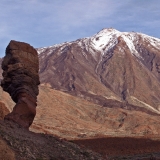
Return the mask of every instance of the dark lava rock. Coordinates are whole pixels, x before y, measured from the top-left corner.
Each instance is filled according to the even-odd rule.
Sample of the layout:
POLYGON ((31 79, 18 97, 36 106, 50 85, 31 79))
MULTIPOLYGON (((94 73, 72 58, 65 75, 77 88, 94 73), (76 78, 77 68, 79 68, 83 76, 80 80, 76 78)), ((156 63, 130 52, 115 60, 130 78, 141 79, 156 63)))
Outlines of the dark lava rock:
POLYGON ((2 64, 3 74, 3 79, 1 83, 1 85, 4 91, 8 92, 12 98, 12 99, 16 104, 11 113, 6 116, 5 115, 5 119, 11 120, 17 123, 21 126, 27 128, 31 125, 36 114, 37 98, 38 92, 39 94, 38 85, 40 84, 38 70, 39 72, 39 64, 37 51, 31 46, 27 43, 14 41, 12 39, 6 49, 6 54, 4 58, 2 64))
POLYGON ((79 146, 73 143, 67 141, 63 139, 59 139, 58 137, 46 134, 35 133, 29 131, 24 128, 20 128, 17 124, 10 121, 1 121, 0 119, 0 159, 9 160, 14 160, 14 155, 16 160, 105 160, 102 156, 83 147, 79 147, 79 146))

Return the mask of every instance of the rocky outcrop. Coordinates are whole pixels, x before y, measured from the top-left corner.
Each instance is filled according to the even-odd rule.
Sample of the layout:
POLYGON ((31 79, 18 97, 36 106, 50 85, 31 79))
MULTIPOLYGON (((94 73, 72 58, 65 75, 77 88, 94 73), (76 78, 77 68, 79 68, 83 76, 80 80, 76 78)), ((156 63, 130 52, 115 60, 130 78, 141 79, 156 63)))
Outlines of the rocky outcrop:
POLYGON ((38 87, 39 83, 40 85, 38 72, 39 70, 39 64, 37 51, 31 46, 27 43, 14 41, 12 40, 9 44, 6 49, 6 54, 4 58, 2 64, 3 74, 3 80, 1 81, 1 85, 4 91, 8 92, 10 95, 12 99, 16 104, 12 112, 5 117, 5 119, 11 120, 17 123, 21 126, 27 128, 31 125, 36 114, 37 98, 38 93, 39 93, 38 87))
POLYGON ((6 115, 10 112, 9 111, 8 109, 3 102, 0 102, 0 120, 2 120, 5 116, 6 115))
MULTIPOLYGON (((2 69, 0 67, 0 82, 3 78, 2 77, 2 69)), ((2 63, 3 59, 4 58, 0 58, 0 65, 2 63)))

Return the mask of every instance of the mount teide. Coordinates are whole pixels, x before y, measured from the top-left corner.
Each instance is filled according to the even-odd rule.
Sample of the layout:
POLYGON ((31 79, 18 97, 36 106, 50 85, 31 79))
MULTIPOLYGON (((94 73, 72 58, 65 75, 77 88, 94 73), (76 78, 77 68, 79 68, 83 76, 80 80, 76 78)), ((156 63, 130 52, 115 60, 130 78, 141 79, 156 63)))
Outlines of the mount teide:
POLYGON ((101 30, 100 32, 91 37, 87 38, 79 39, 75 41, 38 49, 40 61, 40 75, 41 83, 49 84, 54 89, 69 93, 69 94, 80 97, 97 104, 107 107, 114 107, 137 110, 158 114, 160 113, 160 43, 160 39, 148 36, 144 34, 132 32, 120 32, 111 28, 101 30))

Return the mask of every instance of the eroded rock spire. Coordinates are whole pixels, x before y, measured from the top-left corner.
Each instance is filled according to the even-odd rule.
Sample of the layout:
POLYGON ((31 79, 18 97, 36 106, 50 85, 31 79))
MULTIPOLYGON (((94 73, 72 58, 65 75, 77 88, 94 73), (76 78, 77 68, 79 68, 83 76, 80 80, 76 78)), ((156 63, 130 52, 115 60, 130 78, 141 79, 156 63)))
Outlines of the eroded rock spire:
POLYGON ((39 65, 38 54, 36 50, 31 46, 27 43, 14 41, 12 39, 6 49, 6 54, 4 58, 2 64, 3 74, 3 79, 1 83, 1 85, 4 91, 8 92, 12 98, 12 99, 16 104, 13 109, 13 111, 9 114, 5 116, 5 119, 14 121, 23 127, 28 128, 32 123, 36 114, 37 98, 38 92, 39 94, 38 85, 40 84, 38 70, 39 72, 39 65))

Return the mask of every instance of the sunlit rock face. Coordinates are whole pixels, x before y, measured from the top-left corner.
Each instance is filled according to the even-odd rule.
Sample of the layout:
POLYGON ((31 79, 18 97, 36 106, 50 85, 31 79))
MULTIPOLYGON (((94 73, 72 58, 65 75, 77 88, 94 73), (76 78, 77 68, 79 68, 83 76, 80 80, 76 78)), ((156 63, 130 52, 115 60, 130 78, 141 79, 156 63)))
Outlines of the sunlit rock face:
POLYGON ((40 85, 38 72, 39 68, 39 64, 37 51, 31 46, 27 43, 14 41, 12 39, 6 49, 6 54, 4 58, 2 64, 3 74, 3 80, 1 81, 1 85, 4 91, 8 92, 10 95, 12 99, 16 104, 11 113, 6 116, 5 115, 5 119, 14 121, 23 127, 28 128, 32 123, 36 114, 37 98, 38 93, 39 93, 38 87, 39 83, 40 85))

